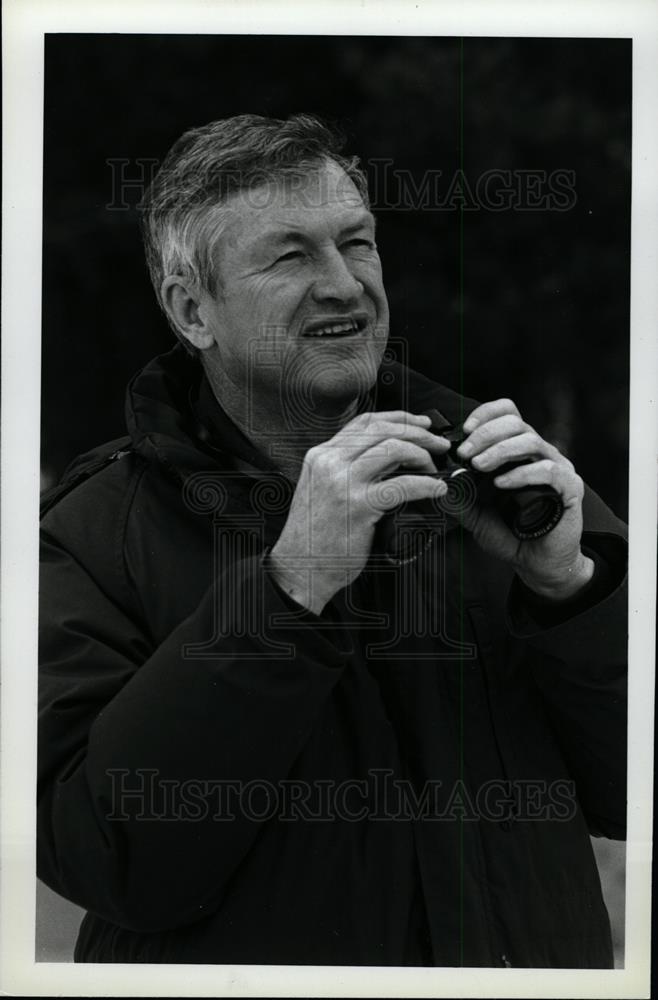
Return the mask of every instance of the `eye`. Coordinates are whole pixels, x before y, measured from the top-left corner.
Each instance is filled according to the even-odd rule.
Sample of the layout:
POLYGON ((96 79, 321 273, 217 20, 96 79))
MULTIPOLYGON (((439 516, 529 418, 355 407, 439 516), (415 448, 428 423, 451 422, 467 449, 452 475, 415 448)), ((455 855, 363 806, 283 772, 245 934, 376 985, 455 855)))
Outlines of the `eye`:
POLYGON ((343 247, 350 249, 350 248, 376 250, 376 246, 374 242, 366 238, 356 237, 346 241, 343 245, 343 247))
POLYGON ((287 261, 301 258, 303 254, 301 250, 291 250, 280 256, 276 259, 276 263, 285 262, 287 261))

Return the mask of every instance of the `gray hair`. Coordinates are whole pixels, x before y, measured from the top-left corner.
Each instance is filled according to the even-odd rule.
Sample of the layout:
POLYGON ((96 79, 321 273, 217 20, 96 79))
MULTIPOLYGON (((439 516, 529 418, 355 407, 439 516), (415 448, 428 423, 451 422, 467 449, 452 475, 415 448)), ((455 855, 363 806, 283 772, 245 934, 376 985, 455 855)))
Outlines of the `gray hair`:
MULTIPOLYGON (((214 295, 218 290, 218 279, 213 262, 217 239, 217 221, 212 209, 225 203, 231 195, 286 176, 298 176, 308 169, 331 160, 343 169, 368 208, 367 180, 356 156, 348 157, 341 154, 345 139, 339 131, 311 115, 297 113, 286 120, 245 114, 213 122, 186 132, 171 147, 140 204, 141 224, 148 267, 159 305, 166 312, 161 294, 162 281, 169 275, 178 275, 191 281, 196 289, 214 295)), ((180 333, 168 317, 170 324, 180 339, 180 333)))

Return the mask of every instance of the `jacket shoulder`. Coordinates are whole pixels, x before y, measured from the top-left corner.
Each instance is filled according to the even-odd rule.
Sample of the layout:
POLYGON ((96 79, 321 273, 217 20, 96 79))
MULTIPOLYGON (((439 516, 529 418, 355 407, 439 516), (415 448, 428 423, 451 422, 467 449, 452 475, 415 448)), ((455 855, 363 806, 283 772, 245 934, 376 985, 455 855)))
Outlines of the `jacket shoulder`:
MULTIPOLYGON (((106 590, 125 591, 123 567, 124 541, 126 525, 134 500, 136 490, 146 464, 145 460, 128 448, 116 447, 117 442, 110 442, 108 446, 97 449, 78 459, 65 474, 61 482, 42 499, 41 533, 43 542, 50 550, 54 547, 76 561, 106 590)), ((119 443, 127 445, 128 439, 118 439, 119 443)))
POLYGON ((71 492, 117 460, 125 457, 131 450, 131 442, 129 437, 121 437, 108 442, 76 457, 68 466, 57 484, 42 493, 40 499, 40 515, 41 519, 57 504, 71 492))

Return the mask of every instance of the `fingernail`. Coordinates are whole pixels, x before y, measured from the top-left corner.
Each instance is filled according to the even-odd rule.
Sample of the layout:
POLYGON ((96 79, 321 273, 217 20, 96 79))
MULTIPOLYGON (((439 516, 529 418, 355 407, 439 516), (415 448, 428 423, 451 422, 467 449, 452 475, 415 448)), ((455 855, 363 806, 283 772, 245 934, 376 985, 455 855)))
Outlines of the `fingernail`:
POLYGON ((473 417, 469 417, 463 424, 463 429, 466 433, 470 433, 479 425, 479 421, 473 417))
POLYGON ((460 456, 467 457, 472 453, 474 449, 472 444, 469 442, 465 442, 460 445, 457 451, 460 456))

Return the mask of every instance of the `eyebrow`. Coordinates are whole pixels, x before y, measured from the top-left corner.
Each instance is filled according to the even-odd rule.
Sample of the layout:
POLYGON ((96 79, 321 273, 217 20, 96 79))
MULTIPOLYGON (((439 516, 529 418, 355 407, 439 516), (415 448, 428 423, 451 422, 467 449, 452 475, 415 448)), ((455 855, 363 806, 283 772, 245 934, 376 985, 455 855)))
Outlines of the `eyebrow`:
POLYGON ((340 230, 341 235, 348 235, 361 229, 370 222, 375 230, 376 226, 376 218, 371 212, 367 211, 362 214, 360 219, 354 223, 340 230))
MULTIPOLYGON (((276 247, 289 242, 303 242, 309 238, 309 234, 293 229, 287 229, 278 231, 274 229, 268 233, 263 234, 259 239, 260 246, 276 247)), ((359 218, 352 223, 343 227, 339 231, 339 236, 348 236, 362 229, 371 222, 374 229, 376 225, 376 220, 373 214, 366 210, 359 218)))

